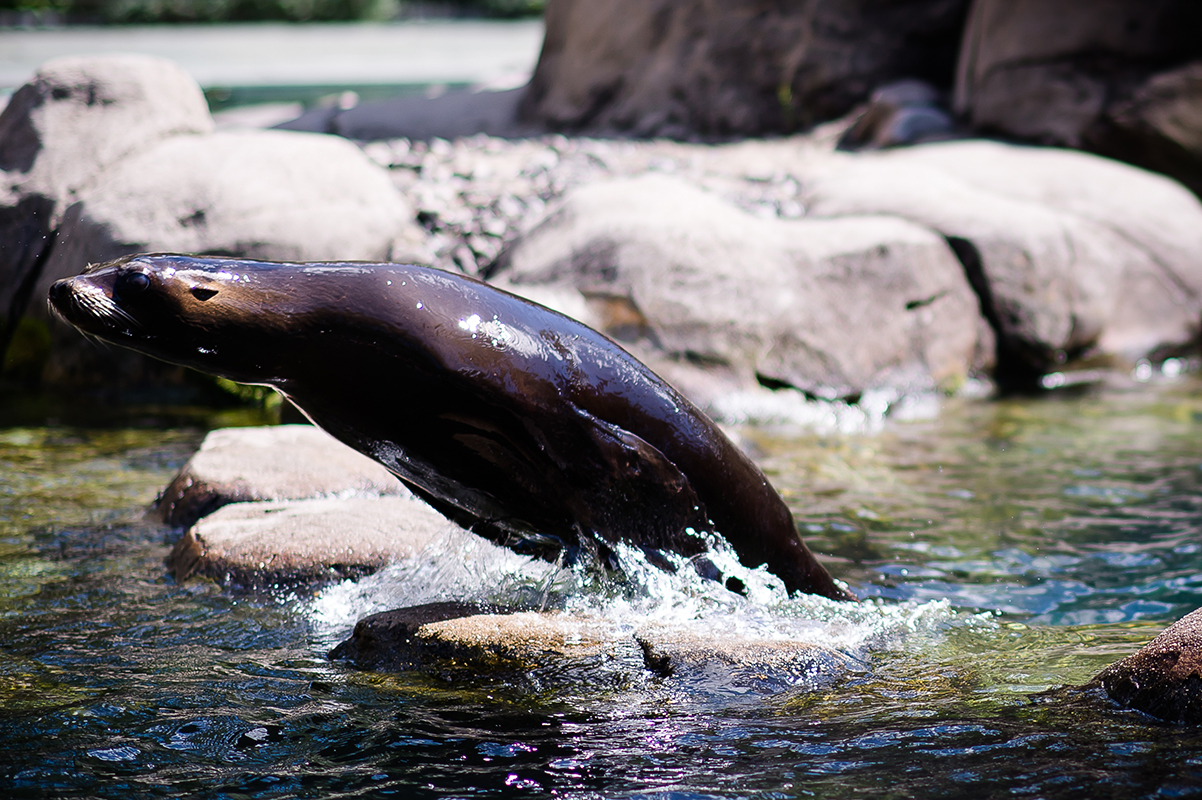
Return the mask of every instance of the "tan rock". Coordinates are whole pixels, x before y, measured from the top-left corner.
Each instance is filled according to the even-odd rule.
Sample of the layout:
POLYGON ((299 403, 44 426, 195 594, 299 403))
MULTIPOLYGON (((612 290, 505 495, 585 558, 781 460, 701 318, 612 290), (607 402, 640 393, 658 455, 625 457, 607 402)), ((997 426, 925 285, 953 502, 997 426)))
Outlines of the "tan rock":
POLYGON ((175 546, 166 564, 178 582, 198 573, 225 585, 252 589, 320 583, 367 575, 393 561, 414 556, 454 526, 419 500, 396 497, 358 498, 270 503, 236 503, 222 507, 193 526, 175 546))
POLYGON ((217 429, 208 434, 197 451, 163 492, 154 511, 162 521, 174 526, 189 526, 202 517, 227 504, 251 501, 277 501, 346 496, 409 496, 406 488, 381 465, 346 446, 318 428, 308 425, 283 425, 264 427, 217 429))

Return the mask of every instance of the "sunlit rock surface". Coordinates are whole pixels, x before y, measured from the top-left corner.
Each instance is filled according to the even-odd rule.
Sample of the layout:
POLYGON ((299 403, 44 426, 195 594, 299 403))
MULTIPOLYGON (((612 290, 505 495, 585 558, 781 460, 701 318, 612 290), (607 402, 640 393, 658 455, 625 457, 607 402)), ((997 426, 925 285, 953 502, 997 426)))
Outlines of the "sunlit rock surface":
POLYGON ((894 216, 847 216, 834 219, 764 220, 681 180, 663 175, 600 182, 577 190, 509 250, 500 263, 500 278, 519 292, 528 287, 576 288, 588 303, 589 323, 623 342, 650 351, 651 356, 726 368, 749 390, 759 382, 795 388, 827 400, 861 395, 868 389, 888 386, 911 392, 958 388, 981 357, 978 303, 953 252, 939 235, 894 216))
POLYGON ((1141 358, 1162 358, 1196 347, 1202 303, 1202 203, 1181 185, 1162 176, 1093 155, 1049 148, 1029 148, 984 141, 964 141, 813 160, 803 192, 804 203, 818 217, 883 213, 907 219, 945 237, 957 253, 998 338, 998 369, 1037 375, 1081 356, 1104 356, 1129 366, 1141 358))
POLYGON ((222 507, 193 526, 176 544, 167 560, 168 569, 179 582, 197 573, 214 579, 221 584, 250 589, 300 586, 371 574, 394 560, 415 555, 439 536, 452 524, 419 500, 397 497, 353 498, 286 502, 236 503, 222 507))
POLYGON ((323 498, 394 495, 408 498, 409 493, 395 476, 378 463, 346 446, 319 428, 309 425, 282 425, 278 426, 220 429, 209 432, 200 447, 161 494, 155 506, 156 517, 173 526, 190 526, 202 517, 228 504, 252 501, 278 501, 323 498))
POLYGON ((1187 615, 1166 629, 1151 642, 1134 654, 1108 667, 1085 686, 1086 690, 1099 689, 1120 706, 1137 710, 1164 721, 1194 725, 1202 724, 1202 608, 1187 615))
POLYGON ((844 675, 856 662, 836 649, 799 640, 749 638, 729 635, 704 636, 692 628, 642 624, 583 613, 533 612, 493 613, 474 604, 436 603, 373 614, 357 623, 350 637, 331 651, 330 658, 347 660, 359 668, 381 671, 417 670, 451 680, 473 674, 501 675, 510 674, 523 681, 547 682, 586 681, 615 689, 657 679, 680 689, 719 694, 757 693, 772 694, 788 690, 821 688, 844 675))

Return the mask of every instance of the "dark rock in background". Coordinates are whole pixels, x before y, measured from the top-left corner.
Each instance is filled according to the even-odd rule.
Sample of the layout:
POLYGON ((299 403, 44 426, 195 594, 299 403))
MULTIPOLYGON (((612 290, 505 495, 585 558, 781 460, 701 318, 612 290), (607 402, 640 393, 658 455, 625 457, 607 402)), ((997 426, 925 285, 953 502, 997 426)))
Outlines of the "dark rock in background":
POLYGON ((954 108, 978 130, 1041 144, 1087 149, 1170 174, 1197 191, 1202 190, 1202 153, 1196 127, 1187 121, 1201 115, 1196 63, 1202 60, 1202 6, 1191 0, 975 0, 965 31, 957 72, 954 108))
POLYGON ((847 113, 876 87, 901 77, 921 78, 939 86, 950 86, 968 0, 811 0, 770 4, 749 0, 720 2, 701 0, 617 0, 600 4, 583 0, 551 0, 546 11, 546 34, 542 54, 520 109, 524 120, 567 131, 609 132, 668 137, 757 135, 797 131, 847 113))

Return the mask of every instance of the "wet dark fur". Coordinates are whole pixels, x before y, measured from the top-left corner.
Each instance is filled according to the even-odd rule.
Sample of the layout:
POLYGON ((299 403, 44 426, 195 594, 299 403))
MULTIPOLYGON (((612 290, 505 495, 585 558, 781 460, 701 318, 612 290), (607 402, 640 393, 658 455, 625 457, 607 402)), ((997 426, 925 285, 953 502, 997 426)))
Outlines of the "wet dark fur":
POLYGON ((801 542, 787 507, 757 467, 695 406, 613 342, 576 321, 476 280, 428 268, 388 264, 287 264, 167 255, 129 257, 54 284, 49 300, 60 315, 86 333, 159 358, 238 381, 273 386, 329 433, 380 462, 447 517, 497 542, 546 557, 621 541, 634 544, 662 563, 661 550, 695 557, 707 551, 707 532, 719 530, 748 567, 765 564, 793 591, 851 600, 801 542))

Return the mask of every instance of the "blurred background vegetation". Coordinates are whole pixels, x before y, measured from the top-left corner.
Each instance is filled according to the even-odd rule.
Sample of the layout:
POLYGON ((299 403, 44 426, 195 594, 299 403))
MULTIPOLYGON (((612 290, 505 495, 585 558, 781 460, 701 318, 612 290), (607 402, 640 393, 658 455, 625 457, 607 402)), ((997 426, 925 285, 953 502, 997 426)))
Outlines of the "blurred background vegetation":
POLYGON ((68 23, 93 24, 194 23, 252 21, 380 21, 418 17, 480 17, 511 18, 540 15, 546 0, 426 0, 422 2, 407 2, 403 0, 0 0, 0 25, 11 18, 13 24, 57 24, 68 23))

